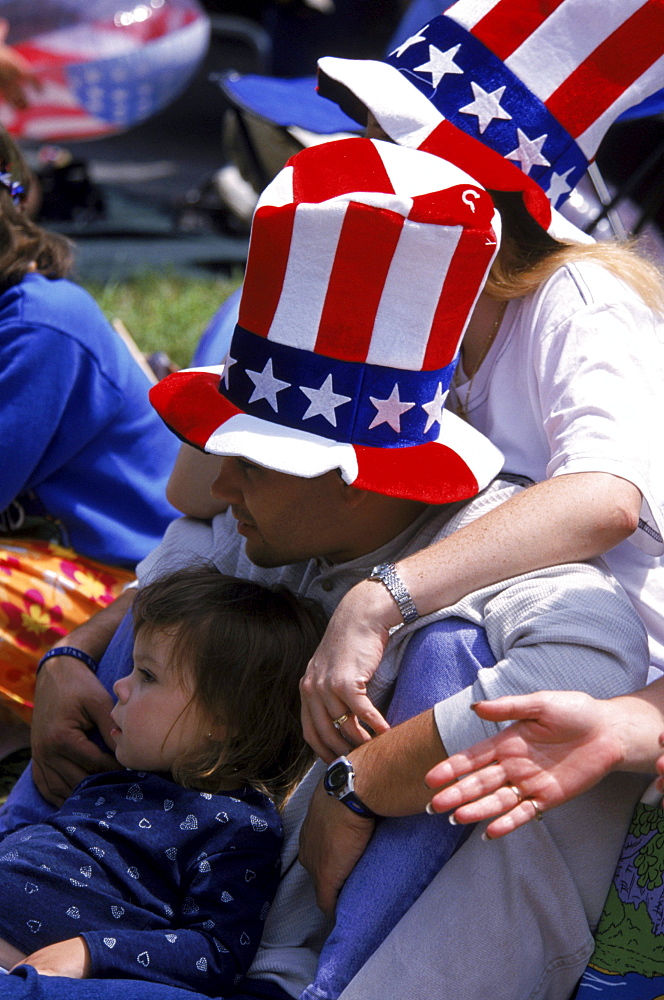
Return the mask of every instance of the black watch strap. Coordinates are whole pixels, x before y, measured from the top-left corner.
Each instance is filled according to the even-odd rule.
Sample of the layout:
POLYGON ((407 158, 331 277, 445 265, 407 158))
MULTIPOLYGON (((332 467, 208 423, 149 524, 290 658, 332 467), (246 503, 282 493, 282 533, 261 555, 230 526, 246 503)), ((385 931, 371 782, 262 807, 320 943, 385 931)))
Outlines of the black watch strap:
POLYGON ((355 793, 354 786, 355 771, 352 762, 344 756, 340 756, 328 766, 323 782, 324 789, 331 796, 335 798, 356 814, 366 818, 377 818, 377 814, 364 804, 355 793))

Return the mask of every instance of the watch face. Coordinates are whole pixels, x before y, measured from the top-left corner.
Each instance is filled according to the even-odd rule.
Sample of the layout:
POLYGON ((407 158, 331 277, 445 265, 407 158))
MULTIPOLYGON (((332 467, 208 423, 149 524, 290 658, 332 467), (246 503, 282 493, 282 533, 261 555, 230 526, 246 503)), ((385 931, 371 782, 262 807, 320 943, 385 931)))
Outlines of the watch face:
POLYGON ((348 774, 348 769, 345 763, 340 761, 334 764, 328 771, 326 776, 325 785, 330 791, 337 791, 341 789, 346 785, 348 774))

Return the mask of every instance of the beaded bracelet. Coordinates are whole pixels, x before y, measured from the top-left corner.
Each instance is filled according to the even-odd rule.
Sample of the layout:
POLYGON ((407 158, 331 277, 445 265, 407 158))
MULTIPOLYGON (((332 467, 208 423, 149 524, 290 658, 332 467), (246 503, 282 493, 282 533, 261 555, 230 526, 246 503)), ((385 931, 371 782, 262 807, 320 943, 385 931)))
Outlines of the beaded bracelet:
POLYGON ((96 676, 98 669, 98 664, 96 660, 88 654, 77 648, 69 646, 62 646, 49 650, 39 661, 37 667, 36 674, 38 674, 44 664, 51 658, 57 656, 67 656, 75 658, 86 664, 86 665, 96 676))

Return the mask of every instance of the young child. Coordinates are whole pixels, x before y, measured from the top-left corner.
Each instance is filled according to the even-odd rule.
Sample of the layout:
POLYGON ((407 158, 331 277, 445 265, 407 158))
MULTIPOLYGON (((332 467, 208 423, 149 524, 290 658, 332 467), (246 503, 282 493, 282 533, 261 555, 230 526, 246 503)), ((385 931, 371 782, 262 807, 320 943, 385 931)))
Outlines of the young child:
POLYGON ((233 991, 253 959, 279 878, 281 831, 278 809, 312 761, 300 734, 298 682, 325 628, 319 606, 297 598, 284 588, 271 589, 202 567, 172 573, 140 589, 135 600, 133 670, 113 686, 118 700, 112 711, 116 758, 124 769, 87 777, 49 821, 10 833, 0 847, 0 963, 8 968, 25 958, 41 972, 74 977, 131 977, 180 986, 215 996, 233 991))

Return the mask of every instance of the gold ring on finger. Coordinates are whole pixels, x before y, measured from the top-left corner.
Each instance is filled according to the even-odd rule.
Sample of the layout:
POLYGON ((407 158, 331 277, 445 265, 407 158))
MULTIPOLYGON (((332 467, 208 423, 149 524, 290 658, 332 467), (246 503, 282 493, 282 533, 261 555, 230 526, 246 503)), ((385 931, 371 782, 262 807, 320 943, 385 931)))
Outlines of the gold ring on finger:
POLYGON ((512 784, 507 784, 506 787, 514 793, 517 799, 517 804, 519 804, 523 801, 523 797, 517 788, 512 784))
POLYGON ((338 731, 340 730, 342 725, 347 721, 349 717, 349 713, 344 713, 336 719, 334 719, 332 723, 335 729, 338 731))

